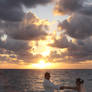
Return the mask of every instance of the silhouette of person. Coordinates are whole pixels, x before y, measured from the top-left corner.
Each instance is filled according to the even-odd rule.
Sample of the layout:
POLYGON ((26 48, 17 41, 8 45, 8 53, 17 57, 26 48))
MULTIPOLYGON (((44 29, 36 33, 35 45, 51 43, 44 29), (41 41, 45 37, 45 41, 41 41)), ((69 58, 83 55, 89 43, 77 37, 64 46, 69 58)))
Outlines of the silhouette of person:
POLYGON ((54 92, 54 90, 61 90, 62 89, 63 91, 63 86, 56 85, 50 81, 50 76, 51 78, 50 73, 46 72, 44 76, 44 80, 43 84, 45 91, 46 92, 54 92))

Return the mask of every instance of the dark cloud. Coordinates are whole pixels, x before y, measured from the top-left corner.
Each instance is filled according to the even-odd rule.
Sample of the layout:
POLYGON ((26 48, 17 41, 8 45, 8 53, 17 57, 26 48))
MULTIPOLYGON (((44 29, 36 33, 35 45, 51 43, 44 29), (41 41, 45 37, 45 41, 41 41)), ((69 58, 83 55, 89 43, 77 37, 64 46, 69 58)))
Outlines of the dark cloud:
POLYGON ((84 0, 58 0, 56 3, 56 5, 54 10, 55 14, 62 14, 60 15, 70 14, 75 11, 76 11, 82 7, 82 1, 84 0))
POLYGON ((13 38, 19 40, 36 40, 43 39, 44 40, 47 35, 47 33, 42 30, 41 29, 41 28, 34 25, 29 25, 31 26, 28 26, 24 29, 22 31, 22 29, 17 32, 18 31, 9 32, 11 33, 8 32, 7 34, 11 36, 13 38))
POLYGON ((38 5, 43 5, 47 4, 53 0, 15 0, 17 1, 13 0, 0 0, 0 19, 10 21, 19 21, 23 19, 24 15, 23 7, 22 6, 28 7, 33 8, 31 7, 36 7, 38 5))
POLYGON ((91 1, 87 4, 86 5, 87 1, 88 0, 67 0, 69 1, 65 0, 58 0, 56 3, 56 5, 54 9, 54 13, 58 15, 62 15, 75 13, 79 13, 87 15, 92 15, 92 10, 91 12, 92 8, 92 5, 89 4, 91 1))
POLYGON ((69 61, 76 62, 80 61, 79 62, 83 61, 92 60, 92 31, 91 24, 92 26, 92 5, 90 4, 91 0, 89 2, 86 0, 58 0, 57 2, 54 10, 55 14, 60 15, 69 15, 69 18, 68 18, 62 22, 59 22, 59 26, 58 24, 59 29, 63 30, 64 31, 64 35, 70 36, 71 38, 71 39, 64 36, 63 38, 61 35, 61 39, 55 40, 55 42, 49 46, 53 46, 52 47, 61 49, 61 53, 56 52, 56 54, 54 51, 52 54, 51 58, 52 57, 56 58, 56 61, 69 61), (62 53, 62 49, 67 49, 63 52, 62 53), (68 40, 70 39, 71 41, 68 40), (54 56, 53 54, 54 53, 54 56))
MULTIPOLYGON (((81 7, 83 8, 81 8, 77 11, 82 14, 88 15, 92 15, 92 4, 91 6, 90 1, 88 4, 85 4, 81 7)), ((92 2, 91 1, 91 3, 92 3, 92 2)))
POLYGON ((21 41, 21 40, 16 40, 9 37, 8 37, 4 43, 2 40, 0 40, 0 48, 4 48, 8 50, 14 51, 17 52, 17 51, 21 51, 21 49, 23 49, 26 50, 30 48, 27 44, 27 42, 24 41, 21 41), (22 48, 21 48, 22 47, 22 48))
POLYGON ((13 38, 8 37, 6 41, 4 42, 3 43, 1 39, 0 42, 0 62, 2 63, 6 62, 10 63, 14 63, 18 64, 22 62, 27 63, 37 62, 37 60, 38 60, 43 56, 39 55, 33 55, 31 51, 32 49, 33 48, 29 46, 27 41, 13 39, 13 38))
POLYGON ((22 61, 23 62, 27 63, 36 62, 43 56, 39 55, 33 55, 32 51, 32 47, 33 48, 31 44, 29 46, 29 42, 34 40, 35 41, 42 40, 46 39, 46 38, 48 35, 46 31, 50 30, 48 29, 48 25, 46 23, 49 21, 45 20, 41 20, 32 13, 30 12, 31 13, 27 13, 22 21, 18 22, 16 22, 4 21, 0 20, 0 48, 2 53, 1 54, 1 62, 4 61, 6 61, 10 63, 17 63, 17 64, 22 61))
POLYGON ((66 34, 67 34, 72 37, 79 39, 83 39, 88 37, 91 36, 92 36, 92 26, 91 28, 92 22, 92 17, 90 16, 86 16, 82 14, 73 14, 70 19, 68 19, 60 23, 59 22, 59 27, 60 27, 65 30, 66 34))
POLYGON ((0 48, 0 63, 7 63, 5 62, 12 63, 16 63, 17 62, 17 58, 16 54, 15 54, 11 51, 7 50, 3 48, 0 48), (1 52, 2 52, 2 53, 1 54, 1 52))
POLYGON ((49 44, 49 46, 61 48, 67 48, 69 45, 70 44, 65 36, 62 35, 60 40, 56 40, 55 38, 54 42, 55 40, 54 44, 49 44))
POLYGON ((19 22, 13 22, 13 23, 11 22, 7 22, 3 21, 5 22, 1 21, 0 23, 1 25, 0 26, 1 30, 1 34, 4 34, 5 33, 9 36, 14 39, 21 40, 35 40, 44 39, 42 40, 46 39, 47 34, 48 35, 46 31, 50 30, 49 29, 48 25, 44 22, 49 22, 45 20, 41 20, 34 15, 34 14, 30 12, 31 13, 27 13, 24 18, 23 21, 19 22))
POLYGON ((90 36, 92 36, 91 33, 92 35, 92 28, 91 30, 92 20, 92 10, 91 12, 92 8, 92 5, 89 3, 92 1, 88 2, 87 0, 67 0, 69 1, 65 0, 58 0, 56 4, 56 8, 55 9, 56 13, 67 15, 68 13, 70 16, 71 17, 67 19, 60 23, 59 24, 59 28, 61 27, 63 31, 64 29, 67 35, 68 33, 68 35, 77 39, 84 39, 90 36))
POLYGON ((49 45, 52 46, 52 47, 61 49, 61 55, 59 52, 59 54, 56 52, 52 52, 52 53, 50 57, 50 58, 54 57, 53 58, 57 60, 55 61, 65 61, 63 62, 67 61, 70 62, 68 61, 75 62, 79 62, 83 61, 92 60, 92 47, 91 49, 92 45, 92 37, 89 38, 84 40, 80 40, 74 39, 72 41, 68 41, 64 36, 63 41, 62 39, 56 40, 53 44, 49 45), (66 51, 62 52, 62 49, 68 49, 66 51), (67 41, 66 42, 68 43, 65 43, 65 41, 66 39, 67 41))
MULTIPOLYGON (((4 41, 3 42, 1 38, 0 43, 0 48, 2 52, 3 55, 5 54, 6 55, 10 55, 11 56, 12 53, 14 57, 16 54, 16 60, 18 56, 20 56, 22 55, 18 53, 27 53, 28 50, 32 48, 29 46, 28 47, 28 42, 22 41, 20 40, 16 40, 9 37, 6 37, 8 38, 4 41)), ((5 56, 2 57, 2 55, 1 55, 2 59, 4 57, 7 57, 3 60, 7 59, 6 60, 8 63, 7 58, 9 59, 10 58, 5 56)), ((11 61, 12 61, 13 60, 11 60, 11 61)), ((10 60, 9 60, 9 61, 10 61, 10 60)))
POLYGON ((82 40, 77 41, 79 40, 76 41, 77 44, 72 47, 68 48, 69 57, 70 56, 72 56, 74 61, 83 61, 92 60, 92 50, 91 46, 92 46, 92 40, 91 42, 92 38, 88 38, 90 39, 82 40), (89 43, 90 45, 88 45, 89 43), (89 42, 89 40, 90 40, 90 41, 89 42), (79 41, 80 41, 80 42, 79 43, 79 41), (80 44, 81 43, 83 44, 80 44))

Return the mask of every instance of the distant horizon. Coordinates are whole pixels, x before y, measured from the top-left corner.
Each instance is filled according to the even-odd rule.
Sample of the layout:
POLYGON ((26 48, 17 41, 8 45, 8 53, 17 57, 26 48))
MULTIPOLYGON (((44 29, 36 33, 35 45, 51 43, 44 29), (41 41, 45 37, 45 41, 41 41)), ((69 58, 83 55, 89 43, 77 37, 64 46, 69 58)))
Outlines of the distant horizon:
POLYGON ((17 69, 13 68, 0 68, 0 70, 9 70, 7 69, 12 70, 14 69, 15 70, 19 69, 17 70, 92 70, 91 68, 89 69, 86 68, 82 69, 30 69, 24 68, 26 69, 22 68, 21 69, 15 68, 17 69))

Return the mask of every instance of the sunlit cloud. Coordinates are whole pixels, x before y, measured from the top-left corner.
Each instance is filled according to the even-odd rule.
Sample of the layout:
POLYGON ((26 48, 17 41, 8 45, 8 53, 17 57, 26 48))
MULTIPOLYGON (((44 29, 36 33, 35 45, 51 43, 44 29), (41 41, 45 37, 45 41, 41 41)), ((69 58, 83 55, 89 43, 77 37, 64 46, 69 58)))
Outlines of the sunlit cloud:
POLYGON ((6 42, 8 36, 6 35, 8 34, 3 34, 0 38, 2 42, 6 42))
POLYGON ((34 54, 41 54, 43 56, 48 56, 50 53, 51 49, 48 45, 48 43, 51 43, 47 41, 49 40, 42 41, 44 40, 41 40, 37 42, 29 42, 29 45, 33 47, 32 51, 30 51, 34 54), (33 43, 33 44, 32 45, 32 43, 33 43))

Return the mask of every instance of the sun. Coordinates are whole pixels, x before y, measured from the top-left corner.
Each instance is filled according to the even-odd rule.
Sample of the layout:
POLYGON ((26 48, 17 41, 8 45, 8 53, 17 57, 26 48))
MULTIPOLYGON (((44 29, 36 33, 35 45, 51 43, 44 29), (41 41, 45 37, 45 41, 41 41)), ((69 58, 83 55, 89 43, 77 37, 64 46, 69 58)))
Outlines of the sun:
POLYGON ((39 63, 40 68, 42 68, 46 67, 46 64, 44 60, 41 60, 39 63))
POLYGON ((45 62, 45 60, 40 60, 39 63, 35 64, 32 64, 33 67, 37 69, 45 69, 50 67, 51 65, 51 63, 49 62, 45 62))
POLYGON ((50 53, 50 52, 48 49, 47 51, 45 51, 41 53, 43 57, 44 56, 48 56, 50 53))

